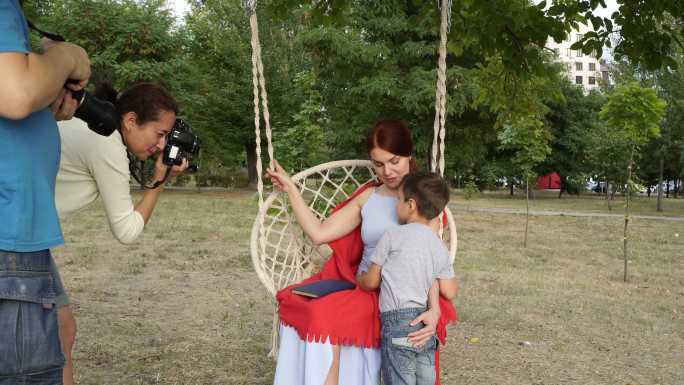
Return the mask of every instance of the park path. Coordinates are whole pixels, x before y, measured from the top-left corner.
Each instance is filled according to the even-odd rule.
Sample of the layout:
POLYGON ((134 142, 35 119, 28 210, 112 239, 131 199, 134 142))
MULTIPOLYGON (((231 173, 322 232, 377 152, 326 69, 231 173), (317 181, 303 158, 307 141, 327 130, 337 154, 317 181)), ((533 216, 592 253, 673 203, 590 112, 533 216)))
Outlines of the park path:
MULTIPOLYGON (((530 215, 535 216, 557 216, 580 217, 617 218, 623 218, 624 214, 603 213, 595 212, 559 211, 552 211, 530 210, 530 215)), ((505 208, 469 207, 459 203, 450 203, 449 205, 452 209, 460 211, 467 211, 486 212, 490 213, 524 215, 525 209, 505 208)), ((631 215, 630 218, 637 219, 657 220, 664 221, 684 222, 684 216, 665 216, 643 215, 631 215)), ((202 187, 199 191, 206 192, 235 192, 254 193, 254 191, 249 189, 231 189, 220 187, 202 187)), ((197 187, 192 187, 166 186, 165 190, 173 190, 181 192, 197 192, 197 187)), ((135 185, 131 185, 132 190, 140 187, 135 185)))
MULTIPOLYGON (((535 216, 558 216, 581 217, 617 218, 624 218, 624 214, 601 213, 591 212, 561 211, 548 211, 530 210, 530 215, 535 216)), ((452 203, 448 205, 453 209, 461 211, 472 211, 493 213, 506 214, 525 214, 525 209, 505 208, 500 208, 468 207, 465 205, 452 203)), ((684 217, 680 216, 665 216, 643 215, 630 215, 630 218, 667 221, 684 222, 684 217)))

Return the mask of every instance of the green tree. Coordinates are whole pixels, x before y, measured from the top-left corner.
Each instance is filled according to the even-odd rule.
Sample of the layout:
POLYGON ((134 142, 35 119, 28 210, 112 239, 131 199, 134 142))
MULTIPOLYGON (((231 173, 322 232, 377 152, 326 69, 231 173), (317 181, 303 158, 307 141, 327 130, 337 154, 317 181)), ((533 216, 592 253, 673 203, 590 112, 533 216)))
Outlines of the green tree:
POLYGON ((550 111, 545 102, 562 98, 562 94, 558 92, 556 84, 560 81, 560 73, 555 66, 548 65, 553 76, 525 76, 506 70, 504 62, 498 58, 489 59, 487 66, 482 66, 478 72, 480 91, 477 102, 484 104, 496 115, 495 127, 497 127, 499 143, 499 149, 507 153, 513 171, 525 181, 527 211, 523 246, 527 245, 529 214, 529 179, 534 177, 533 169, 544 160, 551 150, 549 146, 550 134, 545 116, 550 111))
POLYGON ((525 182, 526 196, 526 216, 523 247, 527 247, 529 217, 529 180, 537 175, 533 171, 534 167, 544 160, 551 150, 548 144, 549 138, 548 131, 542 120, 532 117, 525 117, 521 116, 504 125, 503 130, 498 134, 501 142, 500 149, 513 151, 512 162, 518 170, 525 182))
POLYGON ((560 198, 564 192, 578 192, 582 190, 589 175, 593 174, 590 162, 591 157, 590 146, 592 139, 598 129, 598 114, 605 101, 605 96, 598 92, 590 92, 586 96, 581 88, 564 80, 560 85, 564 97, 556 102, 549 103, 550 112, 546 116, 551 132, 551 153, 536 169, 541 176, 551 172, 558 172, 561 178, 560 198))
POLYGON ((608 101, 599 114, 614 137, 622 138, 629 148, 629 156, 627 166, 628 173, 624 222, 624 241, 623 245, 624 261, 624 281, 627 281, 628 236, 630 192, 632 188, 632 172, 635 154, 650 139, 660 136, 660 129, 659 125, 665 113, 666 103, 659 98, 655 89, 641 87, 636 81, 619 86, 609 97, 608 101))
POLYGON ((131 0, 54 0, 42 2, 33 0, 28 2, 29 13, 35 15, 34 23, 42 29, 58 33, 69 41, 82 46, 90 55, 92 71, 91 84, 103 79, 112 81, 120 90, 140 81, 151 81, 173 89, 182 72, 184 57, 182 50, 185 40, 183 35, 178 33, 174 25, 175 19, 167 8, 164 0, 148 0, 143 2, 131 0))
POLYGON ((323 162, 327 152, 325 125, 327 121, 323 115, 323 107, 320 93, 316 88, 316 80, 314 72, 309 71, 296 74, 293 85, 307 98, 302 102, 298 111, 294 113, 292 125, 274 139, 274 144, 279 154, 280 163, 287 169, 301 170, 323 162))
MULTIPOLYGON (((203 129, 203 135, 209 138, 212 162, 224 165, 245 165, 251 182, 256 181, 256 164, 253 93, 249 20, 239 1, 196 0, 191 2, 191 11, 186 20, 187 33, 191 36, 188 48, 193 77, 184 83, 189 91, 188 105, 194 122, 203 129)), ((301 26, 297 21, 297 15, 293 13, 292 18, 275 23, 263 22, 259 25, 271 117, 270 122, 276 139, 291 126, 292 118, 290 111, 297 110, 305 97, 289 86, 297 73, 304 69, 305 58, 294 31, 301 26)), ((264 8, 257 8, 261 20, 270 20, 264 8)), ((261 121, 262 146, 265 154, 264 122, 261 121)))

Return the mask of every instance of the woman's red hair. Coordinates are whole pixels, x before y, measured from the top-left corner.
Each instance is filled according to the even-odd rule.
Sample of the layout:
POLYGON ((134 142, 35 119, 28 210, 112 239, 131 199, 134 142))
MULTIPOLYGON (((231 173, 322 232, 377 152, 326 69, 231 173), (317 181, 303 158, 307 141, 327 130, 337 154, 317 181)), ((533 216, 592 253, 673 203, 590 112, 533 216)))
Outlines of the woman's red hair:
POLYGON ((367 137, 367 150, 369 154, 376 147, 396 155, 407 157, 411 157, 410 162, 410 171, 418 169, 413 154, 414 146, 410 131, 404 123, 398 120, 380 120, 375 125, 367 137))

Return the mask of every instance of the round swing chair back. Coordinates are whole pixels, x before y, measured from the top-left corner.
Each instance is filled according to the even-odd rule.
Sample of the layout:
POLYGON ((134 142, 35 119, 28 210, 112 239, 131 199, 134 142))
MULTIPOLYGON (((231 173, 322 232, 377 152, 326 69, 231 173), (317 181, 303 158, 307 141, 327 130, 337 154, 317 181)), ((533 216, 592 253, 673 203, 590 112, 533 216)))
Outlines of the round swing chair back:
MULTIPOLYGON (((298 225, 288 201, 287 194, 275 190, 265 199, 252 228, 250 243, 251 255, 254 268, 260 280, 273 297, 281 289, 304 279, 318 271, 331 255, 331 249, 326 245, 315 246, 298 225)), ((359 188, 365 184, 377 180, 370 160, 341 160, 322 164, 297 173, 292 178, 310 208, 319 219, 324 219, 331 213, 335 206, 352 195, 359 188)), ((442 236, 448 246, 452 262, 454 261, 457 247, 457 236, 455 223, 448 206, 445 210, 446 220, 442 236)))

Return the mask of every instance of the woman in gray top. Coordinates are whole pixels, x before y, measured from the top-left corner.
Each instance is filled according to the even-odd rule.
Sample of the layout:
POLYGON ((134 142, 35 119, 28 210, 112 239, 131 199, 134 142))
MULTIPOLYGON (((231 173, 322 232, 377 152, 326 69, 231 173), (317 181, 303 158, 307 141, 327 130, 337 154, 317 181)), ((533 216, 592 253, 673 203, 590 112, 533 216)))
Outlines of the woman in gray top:
MULTIPOLYGON (((327 243, 342 237, 361 225, 364 248, 364 255, 371 254, 378 240, 387 229, 398 225, 395 209, 399 186, 404 176, 414 169, 413 148, 410 131, 403 123, 393 120, 385 120, 377 123, 367 139, 367 147, 375 173, 382 185, 368 188, 331 216, 322 221, 312 213, 293 182, 276 161, 274 169, 266 170, 275 188, 287 193, 295 215, 304 232, 317 244, 327 243)), ((328 341, 310 342, 300 338, 294 328, 281 326, 279 355, 274 384, 334 385, 339 384, 376 385, 380 382, 380 349, 334 345, 328 341)), ((418 316, 417 320, 424 322, 426 326, 411 335, 412 342, 422 345, 432 338, 440 315, 438 302, 431 302, 428 311, 418 316)))

